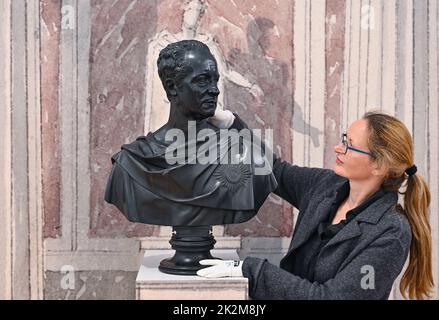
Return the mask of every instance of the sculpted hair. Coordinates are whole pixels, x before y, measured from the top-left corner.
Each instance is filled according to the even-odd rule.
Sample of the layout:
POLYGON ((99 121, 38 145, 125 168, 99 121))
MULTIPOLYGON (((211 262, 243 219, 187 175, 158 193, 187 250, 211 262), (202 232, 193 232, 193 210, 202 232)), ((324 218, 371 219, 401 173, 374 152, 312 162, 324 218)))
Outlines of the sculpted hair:
POLYGON ((399 210, 404 213, 411 227, 412 235, 409 263, 400 283, 400 290, 404 297, 420 299, 430 296, 431 290, 434 285, 432 273, 432 246, 431 229, 428 217, 428 209, 431 198, 429 188, 424 179, 419 172, 409 176, 404 171, 414 165, 414 155, 412 138, 406 126, 398 118, 379 112, 368 112, 362 117, 367 121, 370 134, 369 139, 369 147, 372 154, 372 158, 380 164, 387 166, 388 172, 383 182, 383 188, 390 191, 396 191, 404 195, 404 208, 397 204, 399 210), (406 188, 404 192, 399 192, 402 185, 406 188))
POLYGON ((207 45, 203 43, 196 40, 185 40, 173 43, 168 45, 160 51, 159 56, 157 61, 158 73, 162 83, 167 92, 166 80, 173 80, 179 83, 181 78, 188 72, 187 67, 184 63, 185 53, 188 51, 196 49, 197 50, 203 50, 212 55, 207 45))

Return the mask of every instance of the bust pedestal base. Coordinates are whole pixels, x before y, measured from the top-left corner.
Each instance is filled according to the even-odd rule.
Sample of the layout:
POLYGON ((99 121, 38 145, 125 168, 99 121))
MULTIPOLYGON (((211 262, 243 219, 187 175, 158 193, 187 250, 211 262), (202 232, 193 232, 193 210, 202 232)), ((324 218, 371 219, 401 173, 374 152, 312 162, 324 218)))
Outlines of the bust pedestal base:
MULTIPOLYGON (((141 300, 201 300, 205 299, 210 300, 248 300, 248 278, 221 278, 209 279, 197 276, 181 276, 163 273, 158 270, 158 266, 161 260, 173 254, 173 250, 150 250, 146 251, 136 279, 136 299, 141 300)), ((236 250, 222 249, 211 250, 213 256, 226 260, 239 260, 236 250)))
POLYGON ((216 242, 212 233, 212 226, 187 226, 185 227, 173 227, 173 233, 170 242, 171 246, 175 251, 174 256, 165 259, 160 262, 159 269, 162 272, 177 275, 196 275, 197 271, 203 268, 199 263, 200 260, 209 259, 214 259, 210 252, 216 242))

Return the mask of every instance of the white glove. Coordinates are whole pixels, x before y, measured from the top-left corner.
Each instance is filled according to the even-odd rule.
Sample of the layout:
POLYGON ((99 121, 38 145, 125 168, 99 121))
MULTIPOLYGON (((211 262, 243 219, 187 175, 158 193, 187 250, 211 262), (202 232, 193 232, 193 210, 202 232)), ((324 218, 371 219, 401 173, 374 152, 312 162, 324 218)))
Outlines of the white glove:
POLYGON ((221 129, 226 129, 230 128, 233 123, 235 119, 235 117, 231 111, 227 110, 222 110, 219 108, 217 108, 215 113, 214 116, 209 118, 208 121, 215 126, 221 129))
POLYGON ((243 277, 242 269, 242 265, 243 261, 224 260, 212 259, 206 259, 198 262, 202 265, 211 265, 211 267, 204 268, 197 271, 197 275, 208 278, 233 277, 243 277))

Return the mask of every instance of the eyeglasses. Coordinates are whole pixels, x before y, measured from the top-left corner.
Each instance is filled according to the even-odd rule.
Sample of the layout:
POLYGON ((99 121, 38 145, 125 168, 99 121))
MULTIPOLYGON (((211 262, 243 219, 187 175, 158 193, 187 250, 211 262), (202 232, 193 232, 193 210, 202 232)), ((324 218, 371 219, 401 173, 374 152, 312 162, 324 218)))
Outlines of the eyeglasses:
POLYGON ((348 145, 347 138, 347 134, 345 133, 343 133, 341 139, 341 141, 344 147, 344 154, 346 154, 348 150, 352 150, 361 153, 366 154, 371 156, 371 153, 366 151, 361 150, 348 145))

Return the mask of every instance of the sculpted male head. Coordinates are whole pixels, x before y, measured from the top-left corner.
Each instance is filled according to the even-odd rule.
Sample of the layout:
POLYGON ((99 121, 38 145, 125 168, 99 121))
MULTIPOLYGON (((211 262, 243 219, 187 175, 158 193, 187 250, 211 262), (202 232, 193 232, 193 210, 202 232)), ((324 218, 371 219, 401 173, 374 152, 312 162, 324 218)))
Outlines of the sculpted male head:
POLYGON ((158 72, 163 85, 171 104, 179 108, 183 113, 194 119, 201 119, 213 116, 217 105, 217 97, 219 93, 218 86, 218 81, 219 77, 216 60, 215 59, 206 45, 196 40, 185 40, 170 44, 161 51, 157 60, 158 72))

